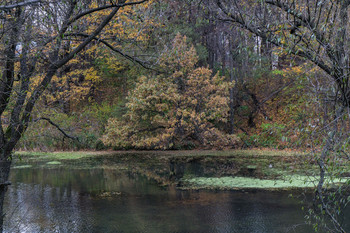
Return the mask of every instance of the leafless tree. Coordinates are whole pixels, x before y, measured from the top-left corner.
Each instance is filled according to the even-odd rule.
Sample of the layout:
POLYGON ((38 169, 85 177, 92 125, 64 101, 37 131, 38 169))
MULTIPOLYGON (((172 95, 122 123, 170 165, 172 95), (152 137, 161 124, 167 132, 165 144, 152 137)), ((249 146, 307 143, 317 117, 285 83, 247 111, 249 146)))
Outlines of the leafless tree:
POLYGON ((210 2, 210 6, 220 20, 244 29, 290 54, 296 58, 312 63, 322 70, 325 78, 329 78, 329 82, 323 82, 322 88, 329 91, 323 97, 328 112, 322 117, 326 118, 322 127, 315 131, 325 139, 319 144, 321 151, 313 150, 320 170, 318 184, 315 197, 315 202, 318 209, 315 213, 323 217, 317 218, 324 220, 326 216, 333 227, 325 226, 325 229, 337 232, 345 232, 340 219, 341 211, 337 211, 338 207, 346 205, 348 185, 344 185, 335 191, 330 191, 325 184, 326 174, 330 177, 339 175, 339 169, 333 169, 337 166, 343 166, 350 160, 347 152, 349 133, 348 123, 343 120, 349 120, 350 94, 349 82, 350 74, 349 56, 350 52, 349 28, 350 24, 349 18, 350 0, 339 1, 331 0, 264 0, 260 1, 254 0, 216 0, 210 2), (339 162, 334 165, 335 160, 339 162))

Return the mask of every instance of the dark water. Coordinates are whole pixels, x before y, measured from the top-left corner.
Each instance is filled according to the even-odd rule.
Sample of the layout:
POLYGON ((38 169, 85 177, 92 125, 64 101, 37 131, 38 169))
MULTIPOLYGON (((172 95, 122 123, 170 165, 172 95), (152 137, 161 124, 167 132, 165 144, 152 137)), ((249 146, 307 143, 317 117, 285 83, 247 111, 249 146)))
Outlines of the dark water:
POLYGON ((37 169, 28 168, 24 169, 13 169, 11 175, 12 184, 7 194, 6 204, 7 213, 5 231, 10 232, 153 232, 250 232, 312 232, 311 228, 304 224, 304 214, 297 200, 289 198, 287 193, 274 193, 262 192, 250 193, 226 191, 181 191, 173 187, 160 187, 151 180, 139 175, 110 169, 66 169, 62 168, 52 169, 37 169))

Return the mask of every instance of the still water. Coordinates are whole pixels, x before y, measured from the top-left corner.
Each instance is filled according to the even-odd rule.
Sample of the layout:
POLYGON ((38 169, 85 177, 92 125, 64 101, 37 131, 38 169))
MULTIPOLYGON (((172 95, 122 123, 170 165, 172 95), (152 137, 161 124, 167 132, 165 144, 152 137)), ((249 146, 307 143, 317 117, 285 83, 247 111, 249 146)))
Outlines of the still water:
POLYGON ((298 200, 289 198, 287 193, 216 191, 184 191, 178 190, 174 187, 160 187, 153 181, 143 176, 126 171, 122 172, 114 169, 70 169, 62 168, 32 168, 12 169, 11 174, 11 180, 13 184, 9 187, 5 204, 7 209, 5 232, 153 232, 237 232, 241 233, 268 232, 311 232, 311 228, 304 224, 304 215, 298 200))

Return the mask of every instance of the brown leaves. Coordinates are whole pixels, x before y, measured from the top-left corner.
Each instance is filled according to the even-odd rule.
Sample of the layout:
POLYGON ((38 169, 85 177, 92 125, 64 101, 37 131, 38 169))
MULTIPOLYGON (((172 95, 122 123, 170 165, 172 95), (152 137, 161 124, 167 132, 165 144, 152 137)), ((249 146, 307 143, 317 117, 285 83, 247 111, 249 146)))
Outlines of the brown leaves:
POLYGON ((227 120, 229 105, 229 89, 233 84, 226 81, 224 77, 218 75, 212 76, 212 71, 206 67, 194 68, 198 59, 194 47, 187 47, 186 38, 178 34, 174 40, 171 49, 166 48, 160 58, 161 66, 168 74, 163 76, 151 77, 143 76, 139 78, 134 90, 129 93, 127 106, 128 110, 122 119, 111 119, 106 130, 106 134, 103 139, 104 143, 120 147, 129 147, 149 149, 158 149, 181 148, 189 146, 210 147, 223 147, 234 145, 236 137, 225 133, 218 130, 217 125, 221 124, 227 120))

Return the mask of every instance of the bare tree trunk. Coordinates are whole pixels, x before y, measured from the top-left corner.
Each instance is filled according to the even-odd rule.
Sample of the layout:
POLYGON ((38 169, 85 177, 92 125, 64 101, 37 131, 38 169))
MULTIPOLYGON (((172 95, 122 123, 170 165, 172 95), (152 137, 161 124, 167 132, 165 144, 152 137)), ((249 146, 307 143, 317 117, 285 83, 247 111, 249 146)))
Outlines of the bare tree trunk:
POLYGON ((339 134, 340 130, 339 131, 338 124, 340 119, 343 114, 345 107, 341 106, 334 115, 333 129, 331 129, 328 136, 326 140, 326 144, 323 146, 321 154, 317 161, 319 166, 320 173, 319 178, 320 178, 317 187, 315 200, 316 200, 322 205, 322 209, 325 213, 331 220, 335 228, 336 232, 346 233, 342 226, 341 222, 339 220, 338 216, 332 212, 332 208, 327 201, 327 187, 324 188, 327 174, 327 160, 330 156, 333 150, 334 151, 337 146, 338 141, 336 138, 336 134, 339 134))
POLYGON ((5 214, 4 211, 3 206, 4 208, 4 200, 7 189, 7 187, 10 183, 8 180, 10 171, 11 161, 12 160, 3 160, 5 161, 0 161, 0 232, 3 232, 3 222, 5 214))

